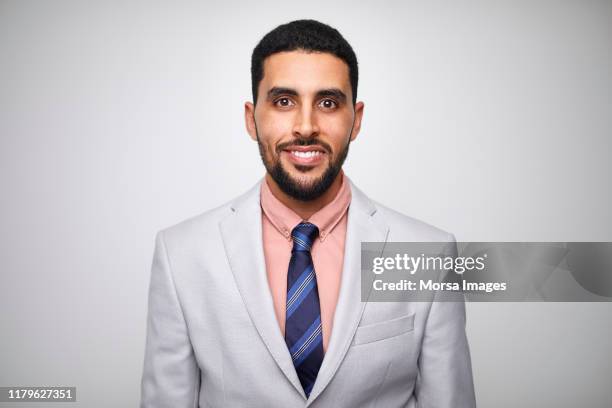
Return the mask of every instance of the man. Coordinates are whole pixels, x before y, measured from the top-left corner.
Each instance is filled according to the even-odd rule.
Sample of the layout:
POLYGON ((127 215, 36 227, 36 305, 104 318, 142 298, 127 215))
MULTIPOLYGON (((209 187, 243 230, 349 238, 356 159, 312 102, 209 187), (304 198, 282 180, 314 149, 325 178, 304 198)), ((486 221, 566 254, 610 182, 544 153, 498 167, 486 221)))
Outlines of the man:
POLYGON ((365 104, 356 101, 358 74, 356 57, 351 47, 337 30, 313 20, 300 20, 279 26, 264 37, 252 53, 253 103, 245 103, 246 129, 257 143, 267 174, 252 189, 231 202, 158 232, 150 284, 146 350, 142 383, 142 407, 471 407, 475 405, 469 352, 465 332, 464 302, 361 302, 360 249, 361 241, 455 241, 452 235, 391 210, 371 200, 351 182, 341 169, 351 142, 358 136, 365 104))

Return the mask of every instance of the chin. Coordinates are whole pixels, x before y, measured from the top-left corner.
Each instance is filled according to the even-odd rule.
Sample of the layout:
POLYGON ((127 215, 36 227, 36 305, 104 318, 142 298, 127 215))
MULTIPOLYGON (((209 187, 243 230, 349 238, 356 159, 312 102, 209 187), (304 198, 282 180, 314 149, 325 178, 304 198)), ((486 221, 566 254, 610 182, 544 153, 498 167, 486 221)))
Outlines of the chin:
POLYGON ((324 170, 310 168, 309 170, 303 171, 300 169, 295 170, 293 169, 288 173, 291 178, 296 181, 302 183, 307 183, 309 184, 316 180, 321 178, 325 172, 324 170))
POLYGON ((297 186, 306 191, 312 189, 316 184, 319 180, 319 177, 296 177, 292 175, 291 177, 291 181, 297 186))

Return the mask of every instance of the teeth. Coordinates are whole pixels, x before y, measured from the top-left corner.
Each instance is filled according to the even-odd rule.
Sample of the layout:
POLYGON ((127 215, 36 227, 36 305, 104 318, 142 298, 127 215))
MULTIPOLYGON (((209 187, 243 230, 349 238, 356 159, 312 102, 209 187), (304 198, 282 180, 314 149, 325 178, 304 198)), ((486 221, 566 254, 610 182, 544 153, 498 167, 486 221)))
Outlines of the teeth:
POLYGON ((291 154, 297 157, 302 158, 309 158, 317 156, 321 154, 321 152, 319 151, 311 151, 305 152, 295 151, 291 151, 291 154))

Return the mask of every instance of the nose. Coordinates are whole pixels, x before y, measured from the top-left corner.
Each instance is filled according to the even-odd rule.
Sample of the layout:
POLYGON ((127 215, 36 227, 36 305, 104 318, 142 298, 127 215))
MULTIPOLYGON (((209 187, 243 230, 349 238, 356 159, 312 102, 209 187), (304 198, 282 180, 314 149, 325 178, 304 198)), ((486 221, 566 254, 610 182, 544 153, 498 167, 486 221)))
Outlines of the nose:
POLYGON ((315 113, 311 107, 305 104, 304 104, 297 114, 293 130, 293 135, 298 138, 310 138, 318 136, 319 132, 319 128, 316 120, 315 113))

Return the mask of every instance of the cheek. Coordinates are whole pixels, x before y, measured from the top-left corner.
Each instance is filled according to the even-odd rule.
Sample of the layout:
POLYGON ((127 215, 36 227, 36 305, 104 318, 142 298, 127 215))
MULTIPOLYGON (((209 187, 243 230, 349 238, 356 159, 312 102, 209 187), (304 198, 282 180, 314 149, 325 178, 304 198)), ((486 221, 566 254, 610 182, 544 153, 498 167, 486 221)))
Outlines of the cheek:
POLYGON ((262 114, 257 123, 258 134, 260 138, 265 144, 271 146, 273 150, 279 142, 290 140, 292 133, 291 123, 288 118, 281 115, 267 114, 262 114))
POLYGON ((344 116, 330 117, 326 117, 320 122, 322 132, 328 136, 336 151, 337 151, 339 147, 343 147, 346 143, 350 134, 352 126, 352 117, 342 115, 344 116))

